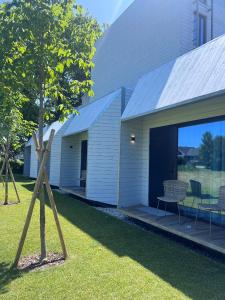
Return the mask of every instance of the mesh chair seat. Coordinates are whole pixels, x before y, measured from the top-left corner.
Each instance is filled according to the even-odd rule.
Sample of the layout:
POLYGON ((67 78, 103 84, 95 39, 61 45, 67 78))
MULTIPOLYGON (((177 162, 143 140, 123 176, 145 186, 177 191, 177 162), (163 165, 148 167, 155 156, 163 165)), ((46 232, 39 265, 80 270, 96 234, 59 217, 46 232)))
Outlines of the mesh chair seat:
POLYGON ((176 203, 179 215, 179 224, 180 222, 180 214, 179 203, 184 201, 189 184, 185 182, 178 180, 167 180, 163 182, 164 190, 164 196, 158 197, 157 196, 158 201, 157 210, 159 207, 159 202, 161 201, 165 203, 165 211, 166 213, 166 209, 167 203, 176 203))
MULTIPOLYGON (((215 211, 220 212, 222 215, 222 211, 225 211, 225 186, 221 186, 219 190, 219 194, 218 203, 214 204, 202 204, 198 206, 198 209, 196 215, 196 221, 194 222, 197 222, 198 216, 200 209, 204 210, 209 212, 210 222, 209 221, 210 229, 210 236, 212 232, 212 212, 215 211)), ((221 220, 222 222, 222 217, 221 220)))
POLYGON ((171 198, 172 197, 168 197, 164 196, 166 197, 158 197, 157 199, 161 201, 171 203, 176 203, 181 201, 179 199, 175 199, 175 197, 171 198))

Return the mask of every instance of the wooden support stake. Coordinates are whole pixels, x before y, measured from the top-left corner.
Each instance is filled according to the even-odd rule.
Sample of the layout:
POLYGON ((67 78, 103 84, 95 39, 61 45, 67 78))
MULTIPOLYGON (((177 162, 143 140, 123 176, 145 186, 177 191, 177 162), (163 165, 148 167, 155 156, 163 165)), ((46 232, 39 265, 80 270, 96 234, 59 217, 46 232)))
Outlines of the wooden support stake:
POLYGON ((18 191, 16 185, 14 176, 11 168, 10 163, 8 163, 8 167, 11 179, 12 179, 13 184, 16 194, 18 202, 19 204, 21 202, 20 199, 18 191))
POLYGON ((2 167, 0 173, 0 177, 2 181, 3 186, 4 188, 4 180, 3 175, 2 175, 5 168, 5 159, 4 157, 2 167))
MULTIPOLYGON (((62 231, 59 220, 58 215, 57 209, 55 203, 53 194, 51 188, 48 178, 46 170, 46 168, 44 168, 44 178, 47 192, 52 210, 56 225, 60 241, 64 257, 66 259, 68 256, 66 248, 65 243, 63 236, 62 231)), ((40 154, 40 147, 36 136, 34 136, 34 142, 37 150, 38 156, 39 158, 40 154)), ((49 150, 46 149, 48 152, 50 149, 49 150)))
POLYGON ((58 216, 58 214, 54 199, 53 195, 48 179, 46 172, 46 168, 45 171, 45 182, 48 195, 50 202, 54 217, 58 233, 62 249, 65 260, 68 256, 66 248, 65 243, 62 232, 58 216))
MULTIPOLYGON (((18 191, 16 185, 15 180, 10 164, 9 160, 7 160, 8 169, 11 179, 13 183, 14 188, 16 193, 18 203, 22 202, 20 200, 20 199, 18 191)), ((4 152, 6 153, 6 149, 4 145, 2 147, 4 152)), ((5 158, 4 162, 4 164, 6 160, 5 158)), ((3 171, 4 169, 0 170, 3 171)), ((1 173, 0 173, 1 175, 3 174, 1 173)), ((3 167, 5 168, 5 166, 3 167)))
MULTIPOLYGON (((48 151, 46 151, 43 156, 43 159, 41 163, 34 189, 30 205, 30 207, 29 207, 26 219, 22 233, 19 244, 15 259, 13 265, 13 266, 17 266, 21 255, 24 244, 28 230, 33 212, 34 207, 36 199, 37 198, 40 187, 43 182, 44 170, 44 168, 48 158, 48 151)), ((53 129, 50 134, 49 140, 47 145, 47 149, 50 149, 54 136, 55 131, 53 129)))

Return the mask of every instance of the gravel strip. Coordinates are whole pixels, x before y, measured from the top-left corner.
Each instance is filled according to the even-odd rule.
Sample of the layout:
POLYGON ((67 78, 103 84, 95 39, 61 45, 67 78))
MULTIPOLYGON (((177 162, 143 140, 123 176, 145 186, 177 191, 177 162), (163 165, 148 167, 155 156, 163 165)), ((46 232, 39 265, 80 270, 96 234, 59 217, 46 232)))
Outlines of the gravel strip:
POLYGON ((130 218, 126 216, 117 209, 115 208, 108 208, 98 207, 94 207, 95 209, 100 211, 104 213, 114 217, 120 220, 121 220, 126 223, 131 224, 144 230, 146 230, 143 227, 135 223, 136 222, 131 220, 133 219, 130 219, 130 218))

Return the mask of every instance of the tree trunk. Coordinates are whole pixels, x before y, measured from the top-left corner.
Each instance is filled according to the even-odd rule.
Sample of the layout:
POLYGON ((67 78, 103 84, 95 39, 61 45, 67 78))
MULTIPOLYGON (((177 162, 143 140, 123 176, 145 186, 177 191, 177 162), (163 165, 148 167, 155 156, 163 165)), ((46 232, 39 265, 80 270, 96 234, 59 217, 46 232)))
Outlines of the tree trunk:
MULTIPOLYGON (((40 188, 39 198, 40 200, 40 232, 41 252, 41 260, 45 259, 46 257, 46 246, 45 227, 45 194, 43 181, 40 188)), ((43 141, 43 135, 44 119, 43 121, 44 115, 44 96, 42 83, 41 82, 40 91, 40 100, 39 119, 39 144, 41 149, 41 153, 39 161, 39 165, 40 167, 43 157, 43 152, 44 148, 43 141)))

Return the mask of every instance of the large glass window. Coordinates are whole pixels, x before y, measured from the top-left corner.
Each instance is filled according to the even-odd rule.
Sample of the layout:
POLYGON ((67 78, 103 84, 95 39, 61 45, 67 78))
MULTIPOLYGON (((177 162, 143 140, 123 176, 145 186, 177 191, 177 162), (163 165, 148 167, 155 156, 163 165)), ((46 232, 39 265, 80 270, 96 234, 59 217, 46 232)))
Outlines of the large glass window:
POLYGON ((218 201, 219 187, 225 185, 225 121, 218 121, 195 125, 179 128, 178 135, 178 179, 191 183, 190 184, 188 195, 185 201, 185 206, 196 208, 200 202, 208 204, 209 203, 215 203, 218 201))

